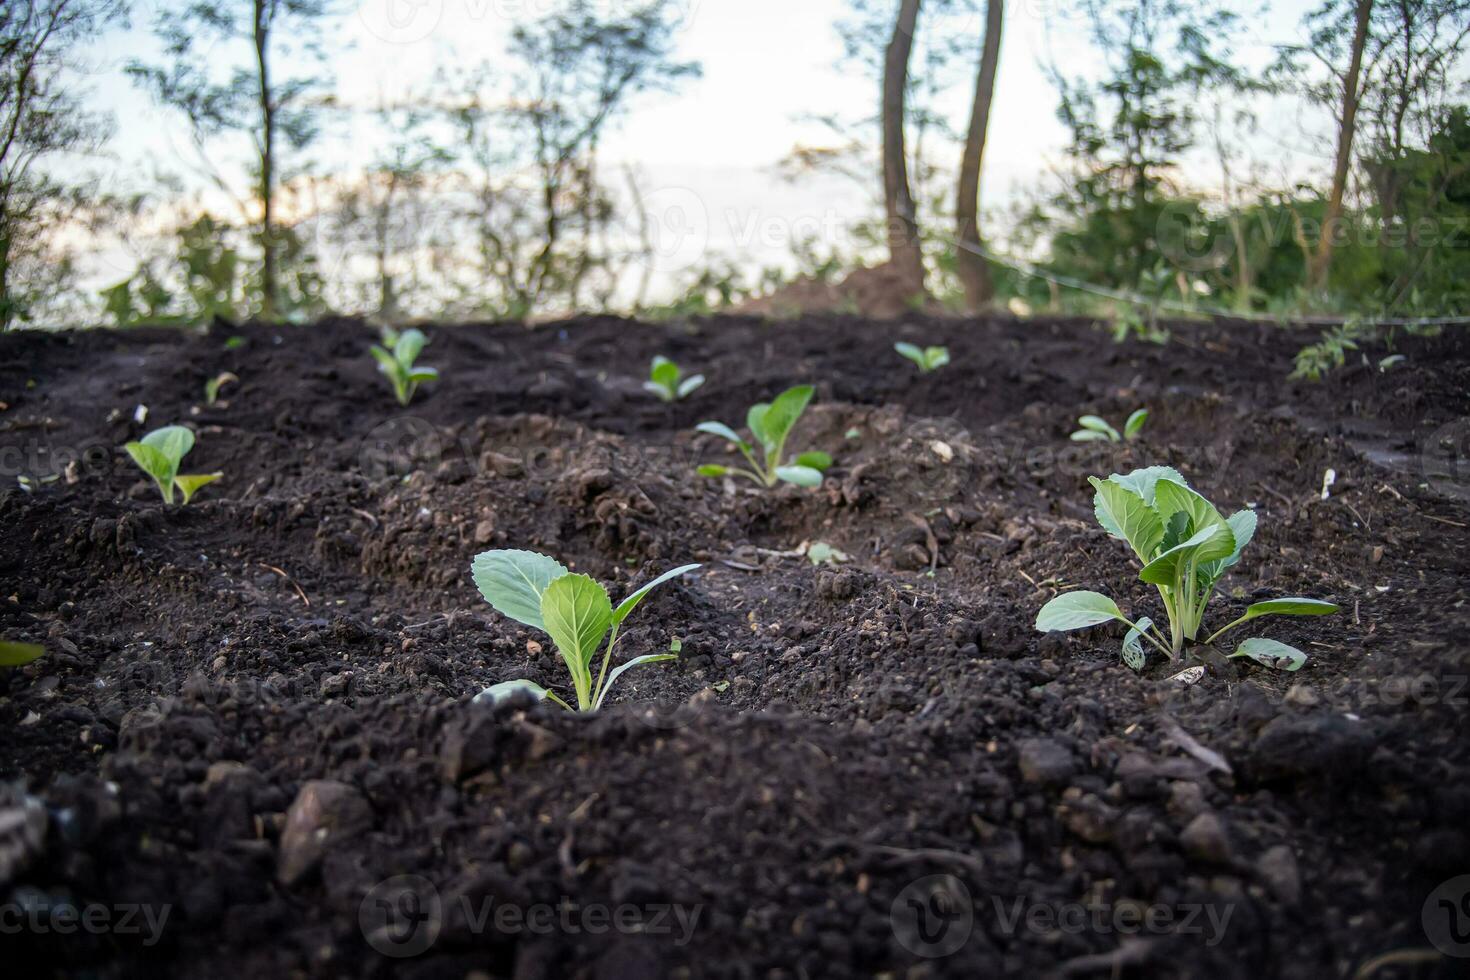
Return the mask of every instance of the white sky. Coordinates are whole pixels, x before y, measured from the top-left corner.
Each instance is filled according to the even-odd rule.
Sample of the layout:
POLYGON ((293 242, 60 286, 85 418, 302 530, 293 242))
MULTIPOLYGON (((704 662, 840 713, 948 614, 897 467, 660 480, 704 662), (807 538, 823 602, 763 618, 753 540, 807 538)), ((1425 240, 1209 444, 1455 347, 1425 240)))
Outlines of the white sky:
MULTIPOLYGON (((665 255, 661 272, 674 274, 710 254, 727 254, 757 266, 785 258, 788 236, 811 230, 840 245, 845 224, 868 216, 878 179, 876 168, 869 188, 836 176, 792 185, 777 177, 772 166, 798 143, 831 144, 831 134, 802 116, 833 113, 860 118, 878 104, 877 84, 854 65, 842 65, 835 23, 847 13, 845 0, 676 0, 683 15, 677 54, 702 63, 703 77, 682 83, 677 93, 642 96, 603 144, 604 174, 623 161, 636 166, 652 214, 677 216, 695 225, 696 241, 665 255)), ((556 0, 350 0, 323 34, 339 102, 363 106, 423 88, 437 69, 497 59, 515 22, 547 11, 556 0)), ((1081 72, 1097 63, 1066 0, 1010 0, 984 175, 983 201, 995 208, 1038 186, 1060 160, 1066 134, 1055 116, 1057 95, 1042 67, 1047 58, 1081 72)), ((110 31, 96 51, 92 102, 115 113, 118 128, 111 146, 124 185, 142 188, 156 169, 185 174, 192 158, 182 119, 153 105, 120 71, 128 58, 156 58, 152 2, 135 7, 131 28, 110 31)), ((1293 104, 1270 107, 1251 155, 1276 178, 1304 176, 1325 166, 1325 120, 1313 119, 1293 104)), ((309 151, 318 172, 366 165, 373 133, 339 119, 309 151)), ((1241 57, 1256 64, 1270 57, 1274 44, 1295 38, 1306 0, 1277 0, 1269 14, 1250 24, 1241 57)), ((972 81, 963 81, 949 91, 941 107, 958 131, 966 125, 972 81)), ((1185 178, 1206 188, 1217 185, 1214 159, 1203 155, 1190 161, 1185 178)), ((977 55, 983 14, 967 19, 977 55)), ((220 53, 219 64, 248 53, 239 45, 220 53)), ((613 9, 637 0, 599 0, 613 9)))

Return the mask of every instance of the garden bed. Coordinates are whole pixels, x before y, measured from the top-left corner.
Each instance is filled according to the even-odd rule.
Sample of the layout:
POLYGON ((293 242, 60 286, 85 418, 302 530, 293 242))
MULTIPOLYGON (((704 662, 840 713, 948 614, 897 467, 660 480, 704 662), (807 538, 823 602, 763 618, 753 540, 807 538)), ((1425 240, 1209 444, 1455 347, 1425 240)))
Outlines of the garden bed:
POLYGON ((1469 413, 1470 345, 1463 336, 1402 340, 1387 371, 1374 349, 1317 385, 1285 379, 1306 332, 1235 324, 1177 326, 1171 345, 1115 344, 1085 321, 708 320, 659 327, 602 317, 547 325, 437 326, 421 359, 442 375, 400 410, 366 350, 373 331, 351 320, 296 327, 1 336, 0 638, 45 643, 46 657, 0 676, 0 767, 48 808, 39 823, 16 788, 0 801, 0 899, 36 916, 0 946, 58 969, 228 976, 345 975, 572 977, 731 976, 1344 976, 1382 954, 1409 950, 1376 975, 1453 976, 1466 961, 1438 955, 1420 914, 1435 887, 1470 870, 1470 612, 1465 607, 1470 478, 1422 461, 1435 433, 1469 413), (1309 653, 1297 674, 1234 660, 1186 686, 1158 656, 1140 676, 1119 662, 1120 629, 1042 635, 1032 628, 1038 607, 1067 587, 1103 590, 1136 615, 1160 615, 1126 548, 1094 523, 1088 477, 1166 462, 1225 510, 1255 507, 1261 527, 1210 610, 1224 624, 1255 599, 1302 594, 1339 603, 1335 617, 1271 621, 1270 634, 1309 653), (677 564, 704 567, 650 595, 619 647, 634 654, 682 646, 680 661, 629 671, 600 715, 579 718, 547 704, 471 702, 486 685, 522 677, 557 688, 566 676, 547 638, 492 611, 469 580, 470 559, 491 548, 535 549, 608 583, 615 598, 677 564), (762 491, 692 475, 699 462, 729 461, 719 441, 692 431, 706 418, 740 424, 748 406, 800 381, 818 390, 791 443, 835 456, 823 488, 762 491), (186 507, 167 508, 117 446, 172 421, 199 433, 188 469, 225 473, 186 507), (1146 404, 1152 415, 1136 443, 1071 443, 1067 437, 1084 411, 1115 420, 1146 404), (660 352, 710 380, 687 400, 665 406, 639 388, 660 352), (147 910, 138 930, 55 928, 67 906, 147 910), (890 349, 895 340, 948 344, 954 363, 925 377, 890 349), (798 551, 821 540, 850 557, 817 567, 798 551), (240 378, 205 406, 203 382, 225 370, 240 378))

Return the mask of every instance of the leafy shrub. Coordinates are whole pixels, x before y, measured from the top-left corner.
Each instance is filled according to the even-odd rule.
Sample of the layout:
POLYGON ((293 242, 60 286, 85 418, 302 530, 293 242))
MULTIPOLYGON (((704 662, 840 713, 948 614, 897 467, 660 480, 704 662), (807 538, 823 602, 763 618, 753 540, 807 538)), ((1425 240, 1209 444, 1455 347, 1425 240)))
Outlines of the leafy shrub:
POLYGON ((549 556, 522 550, 495 550, 476 555, 471 568, 473 581, 483 597, 504 616, 544 632, 552 639, 570 674, 577 708, 551 691, 525 679, 504 682, 486 689, 480 696, 495 701, 518 690, 527 690, 539 699, 549 699, 567 709, 587 712, 599 709, 616 679, 634 666, 676 659, 676 653, 640 655, 609 671, 609 666, 621 625, 653 588, 701 567, 695 563, 672 569, 631 593, 614 608, 605 587, 586 575, 573 573, 549 556), (594 684, 592 670, 597 649, 604 648, 601 668, 594 684))
POLYGON ((752 406, 747 415, 747 425, 760 450, 759 459, 754 448, 728 426, 720 422, 708 421, 696 426, 698 431, 718 436, 735 445, 748 463, 748 467, 731 467, 709 464, 698 467, 698 474, 708 477, 739 475, 751 480, 760 486, 771 487, 782 481, 805 487, 820 487, 824 471, 832 465, 832 458, 826 453, 815 451, 804 452, 783 464, 786 440, 813 397, 814 389, 807 384, 786 390, 771 402, 752 406))
POLYGON ((697 374, 681 380, 682 372, 674 362, 660 355, 653 358, 650 370, 650 380, 643 383, 643 388, 667 403, 685 398, 705 382, 704 376, 697 374))
POLYGON ((393 331, 385 332, 385 341, 391 344, 391 349, 375 344, 369 348, 379 364, 379 370, 388 378, 400 405, 407 406, 411 401, 420 383, 437 380, 439 371, 431 367, 416 367, 415 362, 428 340, 421 331, 411 328, 400 333, 393 331))
POLYGON ((1148 410, 1141 408, 1132 413, 1126 421, 1122 434, 1103 418, 1095 415, 1086 415, 1079 417, 1078 423, 1082 428, 1072 433, 1070 437, 1071 441, 1107 441, 1118 443, 1126 440, 1131 441, 1136 437, 1148 418, 1148 410))
POLYGON ((948 348, 943 346, 930 346, 922 349, 916 345, 905 342, 899 342, 894 345, 894 349, 902 356, 911 361, 918 367, 921 373, 927 374, 950 363, 950 354, 948 348))
POLYGON ((175 425, 161 428, 148 433, 140 441, 130 442, 123 447, 139 467, 155 481, 166 504, 173 504, 175 488, 182 494, 183 503, 187 504, 198 489, 221 478, 223 473, 184 475, 177 473, 181 461, 193 448, 195 437, 192 431, 182 426, 175 425))
MULTIPOLYGON (((1089 478, 1096 491, 1094 503, 1098 523, 1112 536, 1128 543, 1142 566, 1138 578, 1159 588, 1171 632, 1167 640, 1147 616, 1134 622, 1125 616, 1111 598, 1093 591, 1066 592, 1045 604, 1038 614, 1035 627, 1043 632, 1083 629, 1117 619, 1130 627, 1122 646, 1123 660, 1135 670, 1141 670, 1147 658, 1141 642, 1145 639, 1172 661, 1180 660, 1186 640, 1196 642, 1206 607, 1221 576, 1235 564, 1256 530, 1257 518, 1252 511, 1240 511, 1225 519, 1210 502, 1189 487, 1182 475, 1168 466, 1155 466, 1103 479, 1089 478)), ((1326 615, 1339 610, 1334 603, 1304 598, 1283 598, 1254 603, 1240 617, 1209 636, 1204 642, 1210 645, 1224 633, 1248 621, 1268 615, 1326 615)), ((1307 659, 1304 653, 1277 641, 1255 638, 1244 640, 1230 657, 1245 657, 1277 669, 1298 670, 1307 659)))

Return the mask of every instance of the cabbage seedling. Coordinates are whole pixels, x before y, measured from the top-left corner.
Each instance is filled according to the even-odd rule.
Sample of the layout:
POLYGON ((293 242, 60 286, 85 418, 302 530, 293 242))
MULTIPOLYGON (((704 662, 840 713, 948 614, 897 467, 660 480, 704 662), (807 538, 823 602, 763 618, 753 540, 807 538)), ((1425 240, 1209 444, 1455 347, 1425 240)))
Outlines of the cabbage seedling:
POLYGON ((921 373, 927 374, 950 363, 950 355, 947 347, 941 346, 930 346, 922 349, 916 345, 905 342, 899 342, 894 345, 894 349, 902 356, 916 364, 921 373))
MULTIPOLYGON (((1142 643, 1145 639, 1172 661, 1179 661, 1186 641, 1197 641, 1206 607, 1221 576, 1238 562, 1241 552, 1253 537, 1258 520, 1248 509, 1224 518, 1210 502, 1189 487, 1183 476, 1171 467, 1155 466, 1103 479, 1089 478, 1096 491, 1094 500, 1096 519, 1108 534, 1126 542, 1142 565, 1138 578, 1157 587, 1167 615, 1169 634, 1167 638, 1148 617, 1130 621, 1111 598, 1096 592, 1078 591, 1061 594, 1042 606, 1035 627, 1042 632, 1082 629, 1115 620, 1130 627, 1122 646, 1122 658, 1132 669, 1141 670, 1147 658, 1142 643)), ((1272 615, 1318 616, 1338 612, 1338 605, 1320 600, 1294 597, 1255 602, 1237 619, 1211 634, 1202 642, 1211 644, 1229 630, 1257 618, 1272 615)), ((1304 663, 1307 655, 1285 644, 1262 638, 1244 640, 1230 656, 1246 657, 1273 668, 1297 671, 1304 663)))
POLYGON ((650 369, 650 380, 643 383, 643 388, 667 403, 685 398, 705 382, 704 376, 698 374, 683 378, 681 370, 674 362, 660 355, 654 357, 650 369))
POLYGON ((495 701, 523 689, 539 699, 549 699, 567 709, 585 712, 599 710, 615 680, 633 667, 677 658, 676 652, 638 656, 608 672, 621 625, 653 588, 701 567, 695 563, 674 569, 635 590, 614 607, 605 588, 587 575, 571 573, 564 565, 547 556, 523 550, 497 550, 477 554, 471 566, 472 578, 481 595, 502 615, 546 633, 552 639, 570 674, 576 707, 550 690, 524 679, 500 683, 484 690, 478 697, 495 701), (594 681, 593 666, 599 648, 603 648, 601 667, 594 681))
POLYGON ((238 383, 240 379, 231 372, 223 372, 218 375, 206 381, 204 389, 206 404, 212 406, 216 404, 222 387, 228 383, 238 383))
POLYGON ((195 438, 193 432, 182 426, 175 425, 161 428, 148 433, 140 441, 130 442, 123 447, 139 467, 155 481, 166 504, 172 505, 176 488, 182 495, 182 503, 187 504, 198 489, 221 478, 222 472, 186 475, 177 473, 183 457, 193 449, 195 438))
POLYGON ((1114 443, 1134 440, 1147 420, 1149 412, 1142 408, 1133 412, 1126 420, 1122 434, 1103 418, 1095 415, 1084 415, 1078 419, 1078 423, 1082 428, 1072 433, 1070 437, 1071 441, 1108 441, 1114 443))
POLYGON ((419 330, 411 328, 400 333, 385 334, 385 339, 393 337, 391 349, 375 344, 370 347, 371 354, 377 359, 380 371, 388 378, 400 405, 408 406, 420 383, 437 380, 438 372, 436 368, 419 366, 414 363, 427 342, 425 335, 419 330))
POLYGON ((751 480, 760 486, 771 487, 782 481, 805 487, 821 486, 824 471, 832 465, 832 457, 824 452, 812 451, 802 453, 783 463, 785 444, 791 431, 813 397, 813 386, 801 385, 785 391, 770 403, 761 403, 750 408, 747 415, 747 425, 756 443, 755 448, 728 426, 720 422, 708 421, 697 425, 697 431, 718 436, 734 444, 748 462, 748 467, 730 467, 712 464, 699 466, 697 472, 706 478, 737 474, 751 480), (757 458, 756 446, 761 453, 757 458))

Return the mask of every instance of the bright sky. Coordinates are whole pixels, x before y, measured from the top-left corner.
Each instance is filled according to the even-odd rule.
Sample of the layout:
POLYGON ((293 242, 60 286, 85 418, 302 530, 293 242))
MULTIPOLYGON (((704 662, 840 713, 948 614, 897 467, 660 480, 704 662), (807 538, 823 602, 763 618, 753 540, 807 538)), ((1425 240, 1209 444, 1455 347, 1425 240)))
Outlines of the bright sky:
MULTIPOLYGON (((830 144, 832 134, 804 117, 835 112, 854 119, 875 111, 877 84, 855 65, 842 65, 835 23, 847 13, 846 0, 675 0, 681 16, 677 56, 702 63, 704 77, 683 83, 676 93, 643 96, 604 144, 604 173, 622 161, 637 167, 648 206, 654 215, 676 215, 694 226, 697 240, 664 257, 660 271, 672 275, 710 253, 728 254, 757 266, 786 256, 788 239, 811 231, 839 246, 846 223, 869 215, 878 180, 876 169, 869 188, 837 176, 791 185, 773 173, 773 165, 798 143, 830 144)), ((323 32, 338 99, 346 105, 366 105, 424 88, 437 69, 498 58, 514 23, 551 10, 557 0, 347 0, 342 15, 323 32)), ((1055 115, 1056 93, 1043 68, 1049 58, 1075 71, 1097 64, 1067 0, 1010 0, 984 180, 983 199, 994 207, 1040 185, 1060 160, 1065 134, 1055 115)), ((118 116, 117 134, 111 148, 127 181, 140 188, 155 169, 184 174, 193 156, 181 118, 151 104, 120 71, 129 57, 155 57, 152 2, 137 5, 130 29, 111 31, 99 45, 93 100, 118 116)), ((1277 177, 1298 176, 1324 166, 1326 121, 1303 116, 1299 109, 1275 107, 1262 122, 1255 157, 1277 177)), ((365 165, 373 133, 339 118, 310 152, 319 172, 365 165)), ((1251 23, 1241 54, 1249 62, 1264 62, 1275 44, 1295 37, 1306 0, 1277 0, 1270 14, 1251 23)), ((966 125, 972 79, 950 89, 940 106, 958 131, 966 125)), ((1217 163, 1203 155, 1190 163, 1186 177, 1205 187, 1218 186, 1217 163)), ((978 52, 984 16, 977 11, 962 23, 978 52)), ((219 55, 221 64, 246 52, 243 45, 219 55)), ((638 0, 599 0, 612 10, 638 0)))

